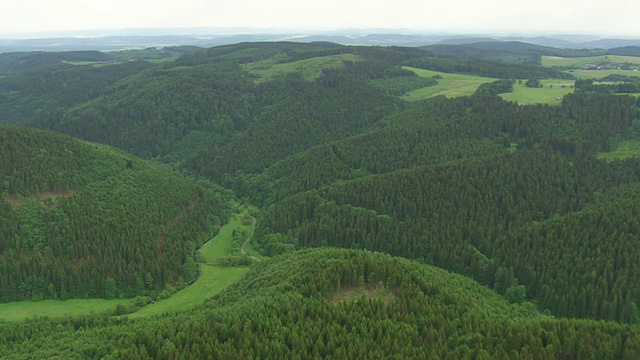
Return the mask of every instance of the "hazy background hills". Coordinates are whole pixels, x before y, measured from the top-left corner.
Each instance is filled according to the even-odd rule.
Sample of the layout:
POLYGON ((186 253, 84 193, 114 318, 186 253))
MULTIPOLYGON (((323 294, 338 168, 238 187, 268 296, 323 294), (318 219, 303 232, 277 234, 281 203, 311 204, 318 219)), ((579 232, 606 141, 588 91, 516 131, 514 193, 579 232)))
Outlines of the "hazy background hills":
POLYGON ((594 35, 556 34, 548 35, 539 35, 535 34, 518 36, 509 35, 436 33, 423 33, 385 29, 328 31, 324 32, 310 32, 276 31, 249 29, 239 29, 233 32, 217 29, 206 30, 192 29, 158 29, 128 33, 124 31, 114 32, 103 32, 63 33, 55 35, 7 36, 0 38, 0 52, 27 51, 110 50, 135 49, 150 47, 160 47, 189 45, 203 47, 208 47, 252 41, 288 41, 301 42, 326 41, 346 45, 421 46, 437 44, 465 44, 494 41, 519 41, 543 46, 579 49, 607 49, 626 46, 640 46, 640 38, 613 38, 594 35))

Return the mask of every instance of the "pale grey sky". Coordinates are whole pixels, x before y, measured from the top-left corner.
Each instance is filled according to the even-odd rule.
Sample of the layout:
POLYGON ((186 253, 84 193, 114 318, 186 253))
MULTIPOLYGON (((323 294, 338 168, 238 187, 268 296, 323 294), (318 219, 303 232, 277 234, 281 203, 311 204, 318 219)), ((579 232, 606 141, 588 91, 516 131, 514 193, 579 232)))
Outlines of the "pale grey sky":
POLYGON ((101 29, 172 28, 205 27, 238 27, 324 30, 346 28, 400 28, 433 31, 511 33, 526 33, 531 31, 597 34, 640 37, 640 1, 632 0, 459 0, 326 0, 320 1, 294 0, 43 0, 0 0, 0 34, 39 33, 101 29))

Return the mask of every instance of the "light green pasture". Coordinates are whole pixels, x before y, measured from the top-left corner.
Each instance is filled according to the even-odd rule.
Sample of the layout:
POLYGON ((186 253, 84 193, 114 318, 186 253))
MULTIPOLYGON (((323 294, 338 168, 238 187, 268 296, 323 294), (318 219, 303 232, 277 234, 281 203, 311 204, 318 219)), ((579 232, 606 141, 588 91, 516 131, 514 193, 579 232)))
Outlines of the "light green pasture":
POLYGON ((28 318, 41 317, 62 317, 84 315, 95 314, 107 311, 113 311, 116 307, 118 303, 129 303, 130 299, 73 299, 64 301, 58 300, 25 301, 6 303, 0 304, 0 321, 20 321, 28 318))
POLYGON ((323 69, 334 68, 339 68, 343 66, 343 61, 358 61, 362 60, 359 56, 351 54, 342 54, 338 55, 318 57, 285 63, 278 63, 278 58, 272 58, 243 65, 243 68, 256 77, 254 81, 258 83, 268 81, 280 76, 292 73, 300 73, 306 81, 312 81, 316 79, 320 76, 323 69))
MULTIPOLYGON (((521 104, 526 103, 561 104, 561 100, 565 95, 574 91, 574 81, 572 80, 547 79, 541 80, 542 88, 530 88, 518 83, 514 84, 512 93, 507 93, 498 95, 507 101, 516 101, 521 104)), ((526 80, 522 80, 523 84, 526 80)))
POLYGON ((410 67, 402 67, 405 69, 410 70, 422 77, 429 77, 440 76, 441 78, 437 79, 438 83, 437 85, 422 88, 411 91, 400 97, 408 101, 414 101, 421 100, 441 95, 449 97, 458 97, 472 95, 481 84, 495 81, 496 79, 492 78, 469 75, 449 73, 445 73, 436 71, 426 70, 410 67))
POLYGON ((215 265, 217 259, 230 253, 233 242, 233 229, 247 230, 250 234, 254 225, 241 225, 240 215, 235 214, 226 225, 222 227, 217 235, 211 240, 203 245, 199 251, 204 256, 206 263, 200 265, 200 275, 194 283, 168 298, 146 306, 136 312, 127 316, 134 318, 187 309, 200 304, 206 299, 220 292, 246 274, 250 267, 223 267, 215 265))
POLYGON ((543 66, 548 67, 556 66, 563 67, 572 67, 579 68, 588 64, 594 64, 606 62, 618 63, 619 64, 625 63, 640 64, 640 57, 631 56, 609 55, 601 55, 603 56, 583 57, 574 58, 551 56, 542 56, 541 62, 543 66))
POLYGON ((175 57, 170 57, 154 59, 149 59, 145 61, 148 61, 150 63, 157 64, 161 64, 170 62, 174 62, 177 58, 178 60, 178 56, 173 56, 175 57))
POLYGON ((600 79, 612 74, 624 75, 634 77, 640 77, 640 71, 630 70, 618 70, 614 69, 608 70, 589 70, 578 69, 574 70, 565 71, 579 79, 600 79))

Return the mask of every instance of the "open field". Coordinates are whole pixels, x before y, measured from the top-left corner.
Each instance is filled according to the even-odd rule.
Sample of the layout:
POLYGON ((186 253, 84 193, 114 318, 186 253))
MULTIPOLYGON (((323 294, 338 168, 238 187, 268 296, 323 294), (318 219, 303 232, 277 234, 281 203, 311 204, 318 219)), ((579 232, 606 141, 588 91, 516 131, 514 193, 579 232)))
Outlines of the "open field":
POLYGON ((574 67, 578 68, 588 64, 601 63, 603 62, 624 63, 640 64, 640 57, 613 55, 604 55, 600 56, 571 58, 551 56, 542 56, 541 62, 542 66, 549 67, 555 66, 564 67, 574 67))
POLYGON ((574 80, 545 79, 547 80, 541 80, 543 87, 539 88, 530 88, 518 83, 514 84, 512 93, 506 93, 498 95, 506 101, 516 101, 521 104, 526 103, 561 104, 561 100, 565 95, 574 91, 574 80))
POLYGON ((28 301, 13 302, 0 304, 0 322, 5 321, 20 321, 28 318, 39 317, 62 317, 95 314, 107 311, 113 311, 119 303, 129 303, 130 299, 72 299, 63 301, 59 300, 44 300, 36 302, 28 301))
POLYGON ((178 56, 173 56, 175 57, 160 58, 156 59, 152 59, 146 60, 147 62, 155 64, 161 64, 176 61, 174 60, 178 59, 178 56))
POLYGON ((400 98, 409 101, 415 101, 442 95, 449 97, 456 97, 472 95, 481 84, 495 81, 496 79, 484 77, 469 75, 446 73, 435 71, 426 70, 410 67, 402 67, 414 72, 421 77, 431 77, 438 76, 443 77, 438 79, 438 85, 417 89, 409 92, 400 98))
POLYGON ((217 235, 211 240, 202 246, 199 250, 206 260, 206 264, 200 264, 200 274, 197 280, 193 284, 165 299, 146 306, 134 313, 127 315, 131 318, 142 317, 174 311, 184 310, 200 304, 206 299, 220 292, 246 274, 250 267, 223 267, 215 265, 216 259, 228 255, 231 249, 233 242, 233 230, 237 228, 244 230, 246 227, 250 233, 252 225, 242 225, 240 219, 241 215, 236 214, 230 219, 229 223, 222 227, 217 235))
MULTIPOLYGON (((233 230, 237 228, 250 233, 253 225, 243 225, 240 220, 241 216, 236 214, 230 219, 229 223, 222 227, 217 235, 199 250, 206 260, 206 264, 200 264, 200 275, 194 283, 169 297, 146 306, 134 313, 126 315, 133 318, 186 309, 200 304, 206 299, 220 292, 246 274, 248 267, 223 267, 214 265, 217 258, 228 255, 233 243, 233 230)), ((0 321, 19 321, 34 317, 56 317, 79 316, 113 311, 120 302, 129 306, 131 299, 74 299, 70 300, 45 300, 36 302, 26 301, 0 304, 0 321)), ((252 255, 257 255, 254 251, 252 255)))
MULTIPOLYGON (((497 79, 468 75, 445 73, 408 67, 404 67, 423 77, 432 77, 438 75, 443 78, 437 79, 438 85, 413 90, 400 98, 410 101, 420 100, 440 95, 444 95, 448 97, 455 97, 472 95, 481 84, 495 81, 497 79)), ((515 83, 513 92, 499 95, 506 101, 516 101, 520 103, 532 103, 561 104, 560 99, 567 94, 573 92, 574 80, 547 79, 541 81, 543 88, 529 88, 521 84, 515 83)))
POLYGON ((323 69, 332 68, 338 68, 343 66, 343 60, 352 61, 358 61, 362 59, 359 56, 351 54, 343 54, 339 55, 327 56, 313 58, 287 63, 277 63, 278 60, 274 58, 246 64, 242 67, 255 76, 255 82, 259 83, 272 80, 276 77, 292 73, 298 73, 302 74, 303 78, 308 81, 313 81, 319 77, 323 69))
POLYGON ((624 140, 619 143, 614 151, 600 153, 596 156, 601 159, 605 159, 607 161, 621 160, 629 158, 636 158, 640 157, 640 140, 624 140))
POLYGON ((197 281, 186 288, 174 294, 169 298, 147 305, 136 312, 126 315, 130 318, 136 318, 148 316, 187 309, 200 304, 206 299, 222 291, 246 274, 249 269, 248 267, 223 267, 210 265, 201 265, 201 274, 197 281))
POLYGON ((640 71, 630 70, 618 70, 614 69, 608 70, 589 70, 578 69, 572 70, 565 71, 574 76, 578 79, 599 79, 607 76, 612 74, 616 74, 634 77, 640 77, 640 71))

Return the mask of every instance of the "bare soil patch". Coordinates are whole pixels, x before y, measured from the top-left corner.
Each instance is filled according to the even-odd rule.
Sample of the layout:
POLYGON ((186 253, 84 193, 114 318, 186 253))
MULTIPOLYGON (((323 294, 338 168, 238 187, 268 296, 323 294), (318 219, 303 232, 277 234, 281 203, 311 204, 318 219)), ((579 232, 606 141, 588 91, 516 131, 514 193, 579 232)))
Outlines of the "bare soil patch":
POLYGON ((47 191, 38 195, 33 195, 24 197, 10 196, 7 197, 7 201, 15 208, 16 208, 24 204, 34 197, 37 197, 38 201, 42 204, 49 199, 54 199, 58 197, 68 198, 76 194, 78 190, 72 189, 73 190, 61 191, 47 191))

